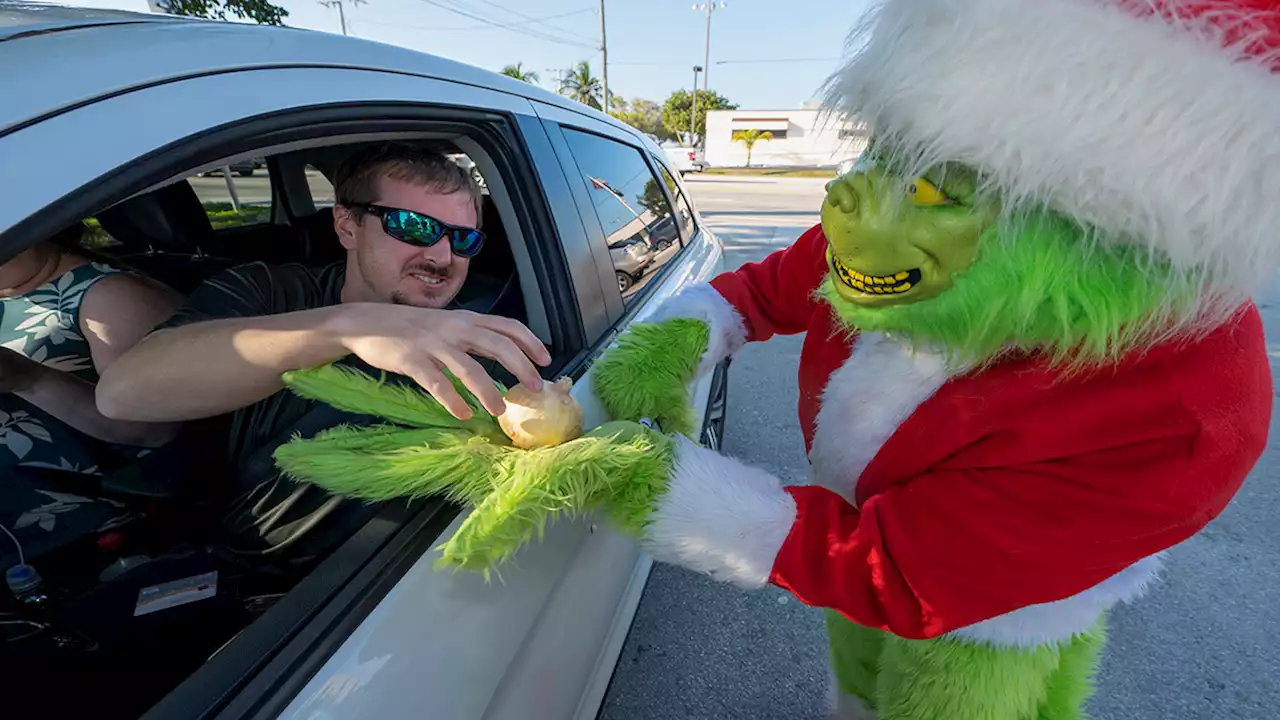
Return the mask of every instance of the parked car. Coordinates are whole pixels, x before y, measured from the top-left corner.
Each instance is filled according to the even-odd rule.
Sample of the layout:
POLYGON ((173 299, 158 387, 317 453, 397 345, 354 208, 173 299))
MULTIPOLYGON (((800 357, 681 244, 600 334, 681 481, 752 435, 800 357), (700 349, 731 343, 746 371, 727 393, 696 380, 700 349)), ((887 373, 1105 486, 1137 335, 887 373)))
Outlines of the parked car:
POLYGON ((210 176, 224 174, 226 168, 242 177, 249 177, 254 175, 256 170, 264 166, 264 160, 260 158, 242 158, 223 166, 209 169, 199 174, 202 176, 210 176))
MULTIPOLYGON (((345 259, 333 228, 329 183, 340 160, 367 143, 393 138, 468 157, 485 179, 484 222, 489 244, 473 261, 465 291, 467 306, 523 320, 554 354, 546 376, 572 376, 589 427, 608 418, 590 393, 590 366, 621 330, 651 316, 658 302, 723 270, 723 245, 701 222, 666 152, 624 123, 530 84, 431 55, 333 34, 157 15, 0 2, 0 68, 23 70, 0 73, 0 256, 7 256, 86 218, 110 256, 187 293, 224 268, 250 262, 327 264, 345 259), (676 217, 677 240, 648 264, 644 286, 623 294, 608 237, 625 204, 635 218, 676 217), (242 224, 215 228, 208 215, 218 206, 189 180, 205 168, 237 164, 263 157, 269 172, 236 182, 241 196, 263 197, 270 207, 242 224)), ((351 508, 336 548, 317 557, 274 560, 271 551, 229 547, 219 525, 232 498, 274 472, 268 463, 259 475, 230 472, 216 418, 131 465, 96 476, 45 469, 0 482, 0 524, 18 525, 3 501, 5 488, 19 485, 53 493, 65 507, 105 503, 129 509, 127 521, 32 546, 25 558, 56 592, 40 616, 25 617, 0 588, 0 659, 11 715, 172 720, 286 717, 299 719, 436 718, 451 720, 586 719, 598 714, 652 563, 633 541, 596 518, 554 523, 491 583, 476 573, 435 571, 436 549, 455 532, 470 510, 433 497, 351 508), (122 548, 143 559, 117 574, 101 572, 122 548)), ((723 433, 727 364, 692 388, 706 443, 717 448, 723 433)), ((0 537, 0 570, 20 562, 8 540, 0 537)), ((18 533, 44 529, 42 520, 25 523, 18 533)))

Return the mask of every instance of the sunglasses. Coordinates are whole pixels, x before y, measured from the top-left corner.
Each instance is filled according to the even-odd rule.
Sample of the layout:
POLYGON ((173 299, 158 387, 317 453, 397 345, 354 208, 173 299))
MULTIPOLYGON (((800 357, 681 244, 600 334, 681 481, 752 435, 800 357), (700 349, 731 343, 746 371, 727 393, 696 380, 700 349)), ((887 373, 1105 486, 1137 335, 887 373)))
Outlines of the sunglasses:
POLYGON ((483 246, 486 234, 477 229, 452 225, 422 213, 415 211, 370 204, 356 204, 361 208, 381 219, 383 229, 386 234, 402 242, 419 247, 432 247, 448 234, 452 252, 461 257, 469 258, 475 256, 483 246))

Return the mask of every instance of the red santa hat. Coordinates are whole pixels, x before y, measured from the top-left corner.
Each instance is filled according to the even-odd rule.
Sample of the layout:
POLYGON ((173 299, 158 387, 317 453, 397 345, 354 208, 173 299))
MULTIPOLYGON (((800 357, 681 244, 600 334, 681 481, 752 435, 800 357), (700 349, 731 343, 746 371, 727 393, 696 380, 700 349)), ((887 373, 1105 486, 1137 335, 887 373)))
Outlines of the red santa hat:
POLYGON ((1008 203, 1044 204, 1098 228, 1105 241, 1142 244, 1209 287, 1239 299, 1251 294, 1280 267, 1280 10, 1278 0, 883 0, 852 40, 865 45, 829 81, 829 100, 836 109, 865 121, 890 149, 921 165, 947 160, 964 162, 984 170, 1008 203))

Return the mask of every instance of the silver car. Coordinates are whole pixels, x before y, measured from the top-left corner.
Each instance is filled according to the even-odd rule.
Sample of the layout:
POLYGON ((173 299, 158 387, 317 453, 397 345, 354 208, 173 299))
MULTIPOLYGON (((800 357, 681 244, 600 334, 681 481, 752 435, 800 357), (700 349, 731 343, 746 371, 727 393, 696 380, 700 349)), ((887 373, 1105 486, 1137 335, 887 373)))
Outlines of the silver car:
MULTIPOLYGON (((419 52, 330 34, 163 16, 0 2, 0 258, 80 221, 89 226, 91 250, 188 293, 224 268, 252 261, 326 263, 342 261, 331 218, 333 168, 361 144, 392 139, 426 145, 474 164, 486 187, 484 222, 491 241, 472 265, 467 305, 524 320, 550 347, 555 359, 547 374, 573 376, 590 425, 607 419, 590 392, 589 366, 627 324, 645 320, 661 300, 722 270, 722 245, 704 226, 662 149, 626 124, 529 84, 419 52), (644 286, 622 294, 607 237, 632 218, 679 217, 677 240, 647 269, 644 286), (251 178, 206 173, 254 158, 266 162, 251 178)), ((39 618, 18 618, 0 588, 0 660, 14 717, 27 708, 48 717, 224 718, 513 720, 595 718, 647 579, 651 560, 603 521, 559 522, 490 584, 477 574, 435 571, 435 549, 458 528, 469 509, 433 499, 348 508, 340 518, 288 529, 289 534, 336 533, 334 550, 282 563, 266 548, 227 548, 220 526, 231 497, 259 480, 221 471, 222 442, 215 423, 122 469, 93 476, 50 469, 4 480, 4 487, 45 487, 57 508, 21 523, 0 503, 0 522, 23 533, 49 532, 25 554, 47 583, 52 603, 39 618), (98 505, 124 510, 110 526, 77 526, 67 519, 98 505), (111 564, 123 541, 130 558, 111 564)), ((708 445, 722 436, 726 367, 692 388, 708 445)), ((14 555, 4 542, 0 562, 14 555)))

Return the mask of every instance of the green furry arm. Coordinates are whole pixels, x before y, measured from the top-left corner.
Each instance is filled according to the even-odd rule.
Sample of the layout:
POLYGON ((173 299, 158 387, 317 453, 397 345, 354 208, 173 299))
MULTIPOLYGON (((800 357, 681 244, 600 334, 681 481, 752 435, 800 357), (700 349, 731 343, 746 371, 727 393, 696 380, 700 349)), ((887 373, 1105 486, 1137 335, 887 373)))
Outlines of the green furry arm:
POLYGON ((595 393, 610 416, 616 420, 636 420, 646 417, 656 420, 663 429, 695 438, 697 432, 695 411, 691 404, 688 385, 695 377, 699 362, 708 345, 709 328, 702 320, 679 318, 656 323, 637 323, 620 336, 617 346, 608 350, 595 366, 593 383, 595 393))

